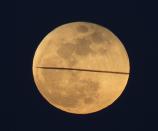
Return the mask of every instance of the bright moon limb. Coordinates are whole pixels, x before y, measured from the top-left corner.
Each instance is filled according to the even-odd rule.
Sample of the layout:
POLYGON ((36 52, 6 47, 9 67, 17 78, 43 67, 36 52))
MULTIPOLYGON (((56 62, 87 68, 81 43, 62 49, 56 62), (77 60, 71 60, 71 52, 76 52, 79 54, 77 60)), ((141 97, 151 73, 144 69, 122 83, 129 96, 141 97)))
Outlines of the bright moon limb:
POLYGON ((96 24, 85 22, 72 22, 58 27, 51 32, 42 40, 35 53, 33 61, 33 72, 34 80, 39 91, 44 98, 52 105, 57 108, 70 113, 81 114, 87 114, 96 112, 101 110, 107 107, 113 103, 122 93, 126 86, 129 76, 130 67, 129 64, 129 59, 125 48, 119 39, 110 31, 106 28, 102 26, 96 24))

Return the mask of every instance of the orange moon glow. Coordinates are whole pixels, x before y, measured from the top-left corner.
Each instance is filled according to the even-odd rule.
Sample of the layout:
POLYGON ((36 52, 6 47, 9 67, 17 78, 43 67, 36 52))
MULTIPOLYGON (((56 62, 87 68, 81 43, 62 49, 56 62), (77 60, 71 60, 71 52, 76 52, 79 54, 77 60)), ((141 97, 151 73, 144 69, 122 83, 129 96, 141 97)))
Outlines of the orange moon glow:
POLYGON ((112 104, 121 94, 125 88, 129 77, 129 73, 130 69, 128 56, 126 51, 123 45, 119 39, 110 31, 106 28, 102 26, 96 24, 85 22, 74 22, 65 24, 56 28, 51 32, 42 40, 37 49, 34 56, 33 63, 33 72, 34 80, 39 91, 44 98, 52 105, 57 108, 70 113, 81 114, 86 114, 96 112, 105 108, 112 104))

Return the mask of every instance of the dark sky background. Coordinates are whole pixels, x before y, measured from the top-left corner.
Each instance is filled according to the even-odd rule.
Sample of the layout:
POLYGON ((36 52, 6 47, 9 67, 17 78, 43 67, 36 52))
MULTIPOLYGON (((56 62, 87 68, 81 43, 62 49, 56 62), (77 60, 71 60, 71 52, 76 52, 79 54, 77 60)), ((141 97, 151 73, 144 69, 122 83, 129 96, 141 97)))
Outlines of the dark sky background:
POLYGON ((144 1, 140 2, 133 2, 126 1, 126 3, 119 3, 119 1, 112 2, 104 1, 76 1, 46 1, 38 1, 34 0, 30 1, 25 1, 16 0, 16 12, 15 16, 16 22, 16 44, 15 48, 16 60, 15 62, 16 66, 16 83, 17 85, 15 89, 16 93, 15 96, 16 102, 14 105, 14 110, 9 111, 14 115, 13 120, 15 123, 12 130, 19 131, 76 131, 131 131, 154 130, 156 126, 157 104, 157 92, 156 88, 158 87, 156 83, 157 77, 156 70, 157 66, 156 63, 158 59, 157 56, 157 46, 158 42, 155 40, 158 38, 157 27, 157 19, 156 3, 148 3, 144 1), (39 43, 51 30, 60 25, 75 21, 86 21, 96 23, 104 26, 111 30, 115 34, 116 34, 123 43, 127 50, 129 56, 131 68, 131 72, 127 87, 121 96, 116 102, 106 109, 96 113, 87 115, 76 115, 63 112, 51 106, 39 93, 33 80, 32 71, 32 62, 34 53, 39 43))

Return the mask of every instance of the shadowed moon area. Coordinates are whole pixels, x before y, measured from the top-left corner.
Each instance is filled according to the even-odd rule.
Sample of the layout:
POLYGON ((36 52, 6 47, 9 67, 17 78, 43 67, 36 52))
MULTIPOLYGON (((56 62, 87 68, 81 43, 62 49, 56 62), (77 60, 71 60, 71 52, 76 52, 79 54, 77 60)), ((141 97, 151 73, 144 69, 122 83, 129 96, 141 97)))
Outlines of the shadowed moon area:
POLYGON ((57 53, 60 57, 64 59, 69 65, 73 65, 76 64, 77 60, 77 57, 77 56, 81 56, 79 57, 84 57, 90 54, 94 54, 94 53, 93 49, 90 48, 90 44, 92 43, 91 41, 85 38, 78 38, 74 40, 73 43, 63 43, 60 47, 59 49, 58 47, 57 53), (76 57, 75 55, 76 55, 77 55, 76 57))
POLYGON ((96 43, 101 43, 105 41, 106 41, 106 39, 102 32, 97 32, 97 31, 93 33, 92 32, 91 37, 93 42, 96 43))
POLYGON ((61 85, 61 87, 59 86, 54 88, 51 96, 52 101, 58 105, 64 107, 75 107, 81 103, 78 101, 82 101, 86 103, 87 104, 93 103, 97 97, 96 96, 96 91, 98 87, 97 83, 93 81, 87 80, 80 80, 76 82, 77 83, 72 86, 71 85, 67 85, 69 90, 64 89, 61 85), (62 92, 61 91, 61 90, 66 90, 62 92), (91 96, 88 95, 93 95, 91 96))
POLYGON ((120 41, 112 32, 105 28, 99 25, 91 23, 85 22, 73 22, 58 27, 51 32, 42 40, 35 53, 33 61, 33 74, 35 83, 39 91, 44 98, 52 105, 57 108, 66 112, 78 114, 84 114, 93 113, 102 110, 110 105, 120 96, 124 89, 126 85, 128 80, 130 67, 129 66, 129 61, 127 53, 123 45, 120 41), (46 67, 50 67, 49 69, 46 67), (57 68, 50 68, 55 67, 57 68), (121 72, 123 73, 116 73, 121 72))
POLYGON ((88 27, 84 25, 80 25, 77 27, 77 31, 83 33, 89 32, 88 31, 88 27))
POLYGON ((57 52, 62 58, 66 58, 70 59, 67 57, 70 57, 71 58, 74 53, 81 56, 85 56, 89 54, 90 53, 92 53, 92 50, 89 45, 91 44, 91 41, 86 39, 87 38, 79 38, 73 41, 75 42, 72 43, 65 43, 61 45, 61 46, 57 51, 57 52))
POLYGON ((65 59, 66 58, 71 57, 73 53, 75 48, 74 44, 68 43, 64 43, 57 51, 57 52, 61 57, 65 59))
POLYGON ((91 40, 90 42, 89 40, 82 38, 76 40, 76 46, 75 44, 76 47, 75 52, 76 54, 81 56, 85 56, 91 53, 93 53, 93 52, 89 45, 91 44, 91 40))

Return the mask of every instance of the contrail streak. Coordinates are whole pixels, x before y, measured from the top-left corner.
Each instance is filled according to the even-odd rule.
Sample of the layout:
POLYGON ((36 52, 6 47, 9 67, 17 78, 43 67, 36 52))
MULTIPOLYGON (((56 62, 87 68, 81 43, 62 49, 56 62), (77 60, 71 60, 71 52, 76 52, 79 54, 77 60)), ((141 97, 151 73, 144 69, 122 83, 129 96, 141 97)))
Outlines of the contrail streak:
POLYGON ((37 67, 35 68, 48 69, 61 70, 70 70, 79 71, 92 72, 105 73, 110 73, 117 74, 121 74, 126 75, 130 73, 123 72, 109 71, 97 70, 85 69, 71 68, 55 67, 37 67))

